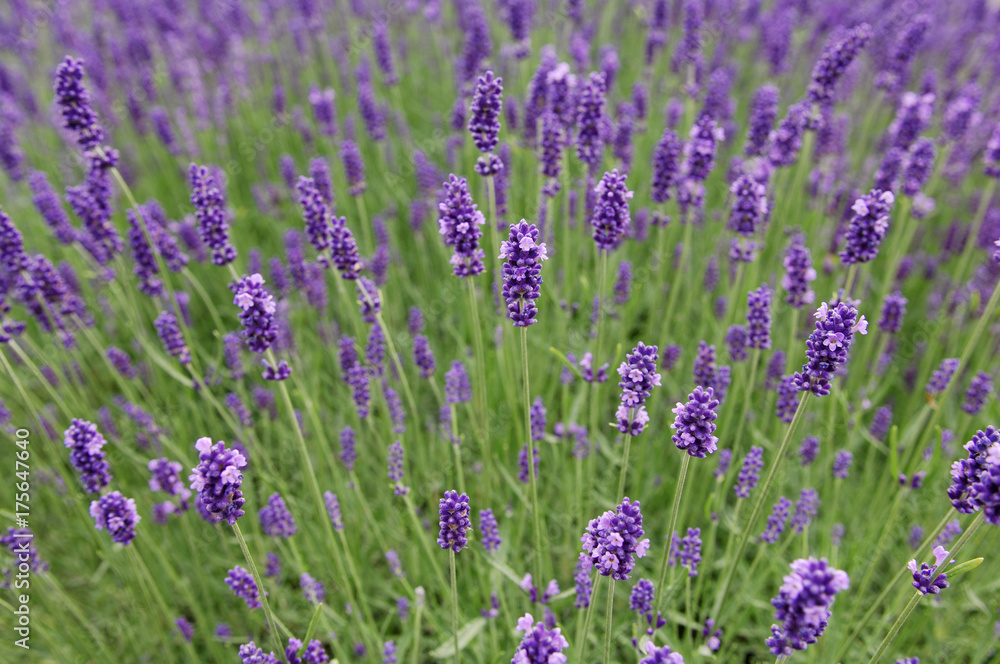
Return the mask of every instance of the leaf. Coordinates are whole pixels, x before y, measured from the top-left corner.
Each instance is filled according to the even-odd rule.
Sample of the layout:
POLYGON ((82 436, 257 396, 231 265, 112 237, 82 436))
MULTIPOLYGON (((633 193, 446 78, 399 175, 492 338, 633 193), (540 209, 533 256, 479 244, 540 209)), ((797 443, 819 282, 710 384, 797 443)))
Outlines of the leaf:
POLYGON ((313 615, 307 630, 306 636, 303 640, 303 644, 298 654, 301 657, 312 638, 318 626, 319 617, 322 611, 323 603, 319 603, 316 607, 313 615))
POLYGON ((984 560, 983 556, 956 565, 946 571, 949 578, 963 574, 971 571, 978 567, 984 560))
POLYGON ((516 585, 520 585, 522 578, 518 576, 511 568, 504 563, 495 559, 495 557, 489 555, 485 557, 488 562, 516 585))
POLYGON ((577 377, 583 380, 583 376, 582 374, 575 364, 571 363, 565 355, 554 347, 550 347, 549 351, 558 357, 566 367, 570 369, 577 377))
MULTIPOLYGON (((458 633, 458 647, 459 651, 463 650, 486 626, 486 620, 481 617, 477 617, 462 627, 458 633)), ((446 659, 455 656, 454 637, 450 636, 444 643, 430 653, 431 657, 437 659, 446 659)))
POLYGON ((898 478, 899 472, 898 445, 898 426, 893 425, 890 431, 889 438, 889 449, 891 473, 893 478, 898 478))

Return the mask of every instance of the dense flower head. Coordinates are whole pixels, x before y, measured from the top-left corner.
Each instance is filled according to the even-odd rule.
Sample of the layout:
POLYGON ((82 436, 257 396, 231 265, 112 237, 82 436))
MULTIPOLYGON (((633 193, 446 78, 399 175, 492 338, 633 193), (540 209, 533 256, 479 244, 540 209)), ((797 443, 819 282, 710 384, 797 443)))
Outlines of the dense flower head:
POLYGON ((978 414, 982 409, 986 401, 993 392, 994 387, 992 377, 985 372, 979 371, 971 380, 963 401, 961 407, 965 412, 973 416, 978 414))
POLYGON ((183 467, 181 463, 164 458, 150 460, 147 466, 151 474, 148 485, 152 492, 163 492, 171 496, 177 496, 185 503, 190 496, 190 491, 184 484, 179 475, 183 467))
POLYGON ((541 114, 541 132, 540 159, 542 167, 542 174, 548 178, 542 191, 546 196, 553 197, 557 194, 560 188, 559 178, 562 172, 562 154, 567 142, 566 128, 554 112, 547 110, 541 114))
POLYGON ((921 563, 918 568, 915 560, 909 561, 908 567, 912 573, 913 579, 912 585, 923 595, 940 593, 941 590, 948 588, 950 584, 947 580, 947 573, 937 573, 943 564, 950 560, 949 552, 939 545, 934 549, 935 565, 931 566, 927 563, 921 563))
POLYGON ((589 554, 599 574, 612 577, 616 581, 627 580, 635 564, 635 559, 645 557, 650 544, 648 539, 643 539, 642 517, 638 500, 633 502, 626 496, 615 511, 607 511, 598 518, 591 520, 581 538, 584 552, 589 554))
POLYGON ((805 244, 805 236, 798 233, 793 236, 784 256, 783 263, 785 273, 780 284, 786 291, 785 302, 796 308, 800 308, 814 301, 815 295, 809 283, 817 278, 816 270, 812 266, 812 261, 809 249, 805 244))
POLYGON ((769 349, 771 345, 770 331, 771 323, 771 311, 772 289, 765 284, 754 290, 749 292, 748 297, 747 331, 747 342, 749 347, 757 349, 769 349))
POLYGON ((382 303, 378 288, 373 281, 365 277, 361 277, 356 281, 357 295, 357 300, 359 304, 362 319, 366 322, 372 324, 377 323, 377 317, 381 313, 382 303))
POLYGON ((593 581, 590 573, 593 566, 592 558, 586 552, 581 552, 574 568, 575 598, 575 608, 582 609, 589 607, 591 599, 593 581))
POLYGON ((191 360, 191 355, 182 333, 176 316, 168 311, 162 311, 154 321, 154 326, 168 355, 177 358, 182 365, 189 364, 191 360))
POLYGON ((697 568, 701 560, 701 546, 702 544, 700 536, 701 532, 699 528, 688 528, 685 536, 681 538, 678 553, 678 564, 688 569, 689 577, 697 576, 698 572, 697 568))
POLYGON ((853 461, 853 455, 850 451, 844 450, 840 450, 835 457, 833 465, 833 476, 838 479, 846 479, 853 461))
POLYGON ((828 103, 832 101, 835 86, 846 70, 873 36, 873 31, 870 25, 866 23, 862 23, 850 29, 841 40, 827 47, 815 64, 812 73, 812 78, 808 90, 809 101, 815 104, 828 103))
POLYGON ((897 290, 886 296, 878 323, 879 328, 884 332, 891 334, 897 334, 901 327, 903 317, 906 312, 907 298, 903 296, 901 291, 897 290))
POLYGON ((346 218, 333 216, 331 220, 331 227, 330 231, 331 239, 330 244, 331 260, 343 279, 354 280, 358 278, 362 264, 355 239, 351 231, 346 224, 346 218))
POLYGON ((294 519, 279 493, 274 493, 268 499, 267 505, 259 510, 259 516, 262 530, 265 535, 280 537, 289 537, 295 533, 297 529, 294 519))
POLYGON ((541 262, 548 259, 547 251, 545 243, 538 243, 539 231, 535 224, 529 224, 523 219, 517 224, 510 224, 509 240, 501 242, 501 252, 499 257, 505 261, 502 267, 501 272, 503 282, 502 293, 507 305, 508 315, 515 327, 527 327, 537 322, 535 316, 538 310, 535 301, 540 297, 541 273, 541 262))
POLYGON ((669 646, 656 647, 653 641, 647 641, 644 647, 645 655, 639 662, 639 664, 685 664, 683 657, 679 652, 673 652, 669 646))
POLYGON ((401 483, 404 475, 404 449, 400 440, 396 440, 389 446, 388 453, 388 478, 393 482, 394 494, 397 496, 405 496, 408 492, 410 488, 401 483))
POLYGON ((711 385, 715 381, 716 367, 716 357, 715 346, 707 344, 705 341, 701 341, 695 358, 693 370, 694 379, 695 383, 706 387, 711 385))
POLYGON ((857 309, 843 301, 831 308, 824 302, 815 314, 816 327, 807 341, 807 362, 802 366, 802 371, 794 374, 795 385, 801 391, 810 391, 816 396, 824 396, 830 393, 831 381, 839 367, 847 361, 849 351, 853 342, 855 333, 867 334, 867 322, 863 316, 859 317, 857 309))
POLYGON ((339 437, 341 448, 340 458, 346 469, 349 473, 353 471, 356 458, 356 435, 354 430, 349 426, 345 426, 340 432, 339 437))
POLYGON ((84 71, 84 61, 67 55, 56 69, 55 91, 56 99, 63 121, 63 127, 74 133, 81 148, 86 152, 99 147, 105 138, 103 129, 92 106, 89 92, 83 84, 84 71))
POLYGON ((501 124, 500 119, 503 89, 501 77, 496 77, 492 70, 487 70, 484 75, 479 76, 471 104, 468 129, 478 150, 484 153, 492 152, 497 146, 501 124))
POLYGON ((789 517, 792 501, 782 496, 774 506, 771 515, 769 515, 764 533, 761 536, 762 541, 773 545, 778 539, 784 530, 789 517))
POLYGON ((273 296, 264 286, 265 280, 259 273, 240 278, 229 286, 234 295, 233 303, 240 308, 239 318, 244 327, 242 333, 250 350, 261 354, 272 346, 278 335, 278 327, 275 316, 277 304, 273 296))
POLYGON ((819 505, 819 499, 817 491, 814 489, 808 488, 801 491, 799 500, 796 502, 790 525, 797 533, 801 533, 811 522, 817 513, 819 505))
POLYGON ((713 434, 716 428, 715 420, 718 416, 717 409, 720 401, 715 398, 713 388, 704 389, 698 385, 690 395, 687 404, 678 402, 672 412, 677 416, 670 428, 675 429, 672 439, 676 446, 694 457, 703 458, 717 449, 718 438, 713 434))
POLYGON ((99 530, 107 530, 114 542, 127 545, 136 537, 135 527, 141 519, 137 512, 134 499, 126 499, 119 491, 113 491, 91 502, 89 512, 95 520, 95 527, 99 530))
POLYGON ((467 372, 464 365, 461 361, 455 360, 452 364, 450 369, 445 375, 445 389, 446 403, 450 404, 465 403, 471 401, 471 383, 467 372))
POLYGON ((653 170, 651 188, 651 197, 654 202, 663 203, 671 199, 670 189, 676 185, 678 180, 683 143, 674 131, 669 128, 665 128, 664 132, 654 151, 653 158, 653 170))
POLYGON ((156 276, 160 271, 154 254, 144 230, 145 222, 141 221, 134 210, 130 209, 125 212, 129 223, 127 235, 132 251, 134 263, 133 270, 139 281, 139 288, 141 292, 151 296, 157 296, 163 293, 164 287, 162 280, 156 276))
POLYGON ((747 238, 755 235, 767 219, 768 213, 768 205, 767 194, 765 185, 749 175, 744 174, 735 180, 730 187, 730 191, 733 195, 734 199, 729 221, 729 229, 747 238))
POLYGON ((217 180, 217 176, 210 168, 191 163, 189 169, 189 181, 191 192, 190 200, 195 209, 195 214, 198 224, 198 231, 202 241, 212 250, 212 260, 215 265, 222 266, 232 263, 238 255, 229 238, 229 214, 226 209, 226 201, 222 183, 217 180))
POLYGON ((307 601, 314 605, 323 603, 326 597, 326 591, 324 585, 320 580, 313 577, 308 573, 304 572, 300 576, 300 585, 307 601))
POLYGON ((626 187, 626 174, 620 174, 615 168, 612 172, 606 172, 594 189, 595 202, 592 222, 594 239, 600 250, 609 251, 619 248, 629 228, 630 222, 629 201, 635 194, 626 187))
POLYGON ((845 572, 828 566, 826 559, 810 559, 798 559, 791 564, 791 574, 785 576, 779 594, 771 601, 776 610, 776 620, 781 621, 781 625, 771 625, 772 636, 765 641, 773 655, 788 656, 795 650, 805 650, 809 644, 815 643, 825 630, 831 613, 830 608, 837 594, 849 587, 849 578, 845 572))
POLYGON ((710 115, 703 113, 691 128, 689 141, 683 146, 683 153, 685 158, 684 167, 684 178, 696 182, 702 182, 707 179, 715 164, 716 151, 720 142, 725 139, 725 132, 710 115))
POLYGON ((764 156, 770 133, 777 116, 779 97, 779 91, 777 87, 771 84, 765 84, 756 91, 752 103, 746 142, 744 153, 748 156, 764 156))
POLYGON ((774 167, 789 166, 796 162, 802 145, 803 135, 809 121, 810 105, 804 100, 791 105, 788 109, 786 115, 771 132, 768 139, 770 145, 767 155, 770 165, 774 167))
POLYGON ((225 581, 232 591, 235 596, 243 599, 251 610, 262 607, 258 588, 251 573, 238 564, 228 571, 225 581))
POLYGON ((272 653, 265 654, 261 648, 257 647, 255 643, 252 641, 241 646, 238 653, 241 660, 241 664, 281 664, 276 656, 272 653))
POLYGON ((660 385, 661 376, 656 371, 656 364, 659 358, 657 346, 648 346, 640 341, 617 370, 621 378, 618 386, 622 389, 621 404, 617 414, 619 431, 636 435, 642 432, 643 425, 635 426, 642 419, 640 413, 644 412, 644 405, 654 387, 660 385))
POLYGON ((993 443, 985 452, 982 457, 982 469, 978 475, 978 479, 971 487, 969 494, 969 500, 977 508, 982 508, 986 522, 995 525, 1000 525, 1000 445, 993 443))
POLYGON ((80 473, 81 481, 86 492, 91 493, 97 493, 109 484, 111 479, 110 470, 103 447, 107 442, 93 423, 80 419, 74 419, 64 435, 64 445, 71 450, 70 455, 70 460, 75 469, 80 473))
POLYGON ((324 252, 330 248, 331 236, 330 211, 314 179, 309 177, 300 176, 296 185, 297 199, 303 211, 307 238, 321 256, 321 261, 325 260, 324 252))
POLYGON ((998 121, 994 128, 990 138, 986 144, 983 157, 984 167, 984 173, 988 176, 994 178, 1000 178, 1000 121, 998 121))
POLYGON ((745 326, 741 325, 732 325, 727 331, 725 338, 730 358, 733 362, 741 362, 746 360, 748 356, 746 351, 747 337, 747 331, 745 326))
POLYGON ((598 72, 591 72, 578 97, 576 114, 577 136, 577 156, 583 162, 594 168, 599 164, 603 150, 607 119, 605 115, 605 101, 606 87, 605 74, 598 72))
POLYGON ((465 493, 459 494, 453 490, 448 490, 440 500, 439 511, 439 532, 437 543, 443 549, 449 549, 458 554, 468 544, 467 531, 472 528, 470 517, 469 497, 465 493))
POLYGON ((753 446, 750 449, 745 458, 737 479, 737 482, 734 488, 736 495, 740 498, 748 498, 752 489, 757 485, 759 478, 760 472, 763 467, 763 447, 753 446))
POLYGON ((914 196, 920 193, 932 173, 936 153, 936 149, 933 141, 926 138, 920 138, 914 142, 907 153, 906 164, 902 174, 902 193, 907 196, 914 196))
POLYGON ((344 524, 339 500, 337 495, 329 491, 325 491, 323 495, 324 503, 329 518, 335 531, 339 532, 344 529, 344 524))
POLYGON ((936 395, 941 393, 946 390, 952 378, 958 369, 960 362, 958 358, 947 358, 942 361, 937 369, 933 371, 927 387, 927 393, 931 395, 936 395))
POLYGON ((239 517, 243 516, 244 512, 242 508, 245 502, 241 489, 243 478, 240 469, 248 465, 245 457, 235 449, 227 449, 223 441, 213 444, 210 438, 204 437, 197 440, 195 447, 199 454, 199 465, 194 468, 189 478, 192 490, 196 492, 208 512, 227 520, 230 525, 234 525, 239 517))
POLYGON ((439 205, 439 232, 443 236, 445 245, 455 247, 455 253, 450 261, 454 268, 454 274, 462 278, 477 275, 485 270, 483 262, 485 255, 479 244, 482 233, 480 226, 485 223, 485 217, 478 209, 470 194, 467 180, 452 174, 444 184, 445 198, 439 205))
POLYGON ((290 637, 287 646, 285 650, 285 654, 288 664, 325 664, 329 661, 329 657, 320 641, 313 639, 303 648, 303 642, 295 637, 290 637), (302 655, 297 654, 302 649, 302 655))
POLYGON ((819 452, 820 442, 818 438, 813 436, 808 436, 803 441, 800 448, 799 453, 801 460, 801 465, 804 466, 810 465, 816 458, 819 452))
POLYGON ((840 254, 841 260, 846 264, 866 263, 874 259, 889 228, 889 214, 895 201, 892 192, 873 189, 870 193, 856 200, 852 207, 853 213, 846 235, 846 247, 840 254))
POLYGON ((565 664, 569 659, 561 652, 570 645, 558 627, 548 628, 544 622, 535 623, 531 613, 527 613, 517 621, 517 630, 524 633, 510 664, 565 664))
POLYGON ((496 551, 502 542, 500 536, 496 517, 491 509, 480 510, 480 529, 483 545, 487 552, 492 553, 496 551))

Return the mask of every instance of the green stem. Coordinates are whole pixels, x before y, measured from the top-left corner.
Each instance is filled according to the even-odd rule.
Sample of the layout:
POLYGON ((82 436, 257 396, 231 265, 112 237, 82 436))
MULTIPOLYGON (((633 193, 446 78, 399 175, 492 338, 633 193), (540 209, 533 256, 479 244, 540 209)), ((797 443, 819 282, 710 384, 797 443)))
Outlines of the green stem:
POLYGON ((600 575, 595 575, 595 580, 592 586, 592 592, 584 621, 583 630, 577 635, 577 640, 580 645, 580 655, 579 664, 586 664, 586 655, 589 643, 589 632, 601 577, 600 575))
POLYGON ((622 466, 619 479, 616 504, 623 500, 626 477, 628 470, 629 459, 631 440, 631 429, 625 435, 622 459, 622 466))
POLYGON ((687 453, 683 453, 682 465, 679 471, 668 527, 662 560, 656 588, 659 590, 659 598, 657 602, 657 610, 661 612, 666 594, 664 585, 674 530, 676 526, 678 514, 691 456, 687 453))
POLYGON ((713 616, 718 617, 722 603, 727 595, 734 576, 737 563, 742 557, 755 523, 768 496, 769 491, 789 445, 792 435, 804 412, 810 393, 805 391, 802 396, 776 455, 762 486, 759 490, 753 509, 743 530, 734 556, 727 563, 727 570, 712 611, 713 616))
POLYGON ((458 663, 459 644, 458 633, 458 605, 457 584, 456 561, 455 553, 453 549, 449 549, 450 570, 451 578, 452 620, 452 626, 454 641, 454 649, 453 662, 458 663))
POLYGON ((604 657, 604 664, 610 664, 611 660, 611 641, 614 591, 615 583, 614 579, 610 577, 610 582, 606 606, 606 625, 605 634, 604 657))
POLYGON ((528 450, 528 464, 534 533, 536 565, 535 564, 536 574, 535 582, 540 588, 543 580, 541 521, 537 491, 537 481, 534 462, 536 454, 532 436, 530 418, 530 397, 527 340, 527 327, 521 327, 521 346, 524 393, 524 412, 526 443, 528 450))
POLYGON ((915 592, 902 612, 895 622, 875 653, 869 661, 869 664, 876 664, 881 660, 883 655, 911 614, 924 594, 919 591, 915 592))
POLYGON ((470 309, 472 313, 472 321, 476 358, 476 377, 479 384, 475 400, 479 422, 479 428, 484 460, 484 471, 487 481, 487 489, 493 483, 492 460, 493 455, 489 445, 489 428, 486 421, 485 406, 487 395, 485 357, 483 340, 474 283, 471 279, 467 279, 470 309))
POLYGON ((268 602, 267 595, 257 567, 251 555, 244 537, 237 522, 232 525, 233 530, 258 589, 265 616, 269 629, 271 640, 276 653, 283 652, 277 634, 274 617, 268 602))

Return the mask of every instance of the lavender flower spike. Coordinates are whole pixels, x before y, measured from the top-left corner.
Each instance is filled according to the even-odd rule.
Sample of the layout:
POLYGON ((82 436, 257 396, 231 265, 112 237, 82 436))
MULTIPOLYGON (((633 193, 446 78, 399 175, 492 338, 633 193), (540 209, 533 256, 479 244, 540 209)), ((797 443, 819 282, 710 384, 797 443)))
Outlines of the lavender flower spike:
POLYGON ((93 423, 79 419, 74 419, 65 433, 64 443, 66 447, 71 449, 70 460, 75 469, 79 472, 85 490, 89 493, 97 493, 110 483, 111 478, 109 465, 106 460, 106 455, 102 449, 107 442, 93 423))
POLYGON ((570 645, 561 633, 561 629, 557 627, 549 629, 544 622, 535 623, 533 616, 527 613, 517 621, 517 631, 525 632, 510 664, 565 664, 569 659, 561 652, 570 645))
POLYGON ((895 200, 892 192, 873 189, 870 193, 856 200, 852 207, 854 214, 851 218, 846 236, 846 247, 840 254, 841 260, 847 265, 872 261, 876 256, 889 227, 889 213, 895 200))
POLYGON ((650 545, 649 539, 641 539, 644 533, 639 501, 632 502, 626 496, 615 512, 607 511, 599 518, 591 520, 581 540, 584 552, 590 555, 599 573, 604 576, 610 576, 615 580, 627 580, 635 564, 635 559, 645 557, 650 545))
POLYGON ((805 650, 809 644, 815 643, 823 633, 832 614, 829 609, 838 593, 849 587, 849 578, 845 572, 828 566, 826 559, 818 560, 812 557, 808 559, 798 559, 791 564, 792 573, 785 577, 779 593, 771 602, 776 610, 775 618, 783 623, 779 626, 775 623, 771 628, 772 636, 765 641, 773 655, 788 657, 795 650, 805 650))
POLYGON ((459 495, 455 490, 445 491, 444 497, 440 500, 439 515, 439 534, 437 542, 442 549, 450 549, 457 554, 468 544, 467 532, 471 527, 469 499, 465 493, 459 495))
POLYGON ((623 241, 630 224, 629 201, 635 193, 628 190, 626 183, 626 175, 620 174, 616 169, 605 174, 595 188, 594 192, 596 200, 592 222, 593 228, 593 237, 600 250, 609 251, 616 249, 623 241))
POLYGON ((657 346, 647 346, 641 340, 618 369, 621 380, 618 385, 622 389, 621 402, 616 414, 619 432, 635 435, 641 434, 649 417, 645 412, 644 405, 654 387, 660 385, 661 376, 656 371, 659 356, 657 346))
POLYGON ((534 301, 540 297, 541 273, 541 262, 548 259, 545 243, 538 243, 539 232, 537 227, 523 220, 519 223, 510 225, 509 240, 501 243, 500 258, 506 261, 502 268, 502 292, 507 304, 508 315, 515 327, 527 327, 537 322, 535 316, 538 311, 534 301))
POLYGON ((867 334, 867 322, 864 316, 859 316, 857 309, 842 301, 832 309, 824 302, 814 315, 817 320, 816 328, 807 341, 807 362, 803 366, 801 372, 794 373, 794 383, 799 391, 808 391, 817 396, 829 395, 831 381, 839 367, 847 361, 855 333, 867 334))
POLYGON ((699 386, 690 394, 688 402, 684 404, 678 402, 672 412, 676 414, 675 422, 670 426, 677 431, 671 438, 678 448, 697 458, 705 458, 707 454, 713 453, 717 448, 718 439, 714 434, 716 427, 714 422, 718 415, 716 411, 720 402, 714 396, 714 390, 710 387, 706 390, 699 386))
POLYGON ((134 499, 125 499, 119 491, 113 491, 91 502, 89 513, 95 520, 95 527, 99 530, 107 530, 115 543, 127 545, 136 537, 135 528, 141 519, 137 512, 134 499))
POLYGON ((464 278, 481 274, 484 270, 483 260, 485 256, 483 251, 479 246, 479 240, 483 234, 479 227, 485 223, 485 218, 473 201, 465 178, 460 178, 452 174, 444 184, 445 198, 439 205, 440 216, 438 221, 440 234, 444 237, 444 244, 455 247, 455 253, 450 261, 454 268, 454 275, 464 278))
MULTIPOLYGON (((500 118, 503 91, 502 78, 495 76, 492 70, 488 70, 485 74, 479 77, 470 108, 470 116, 468 129, 478 150, 483 153, 490 153, 495 150, 499 139, 499 132, 501 127, 500 118)), ((481 175, 495 175, 494 167, 502 167, 502 162, 497 158, 485 157, 476 166, 477 173, 481 175)))
POLYGON ((191 489, 197 493, 207 511, 227 520, 230 525, 235 525, 237 519, 245 513, 242 509, 245 502, 241 489, 243 477, 240 469, 246 466, 246 460, 240 452, 234 449, 226 449, 224 441, 213 444, 211 438, 203 437, 196 442, 195 447, 199 454, 200 462, 189 477, 191 489))
POLYGON ((215 265, 224 266, 234 261, 237 256, 236 250, 232 245, 229 238, 229 217, 226 207, 225 195, 222 189, 223 184, 216 180, 216 176, 209 168, 191 163, 189 169, 189 180, 192 192, 189 200, 195 208, 199 234, 202 240, 212 251, 212 260, 215 265))
POLYGON ((834 87, 849 66, 872 37, 873 31, 870 25, 866 23, 862 23, 851 29, 843 39, 837 43, 827 47, 814 66, 812 73, 812 80, 808 89, 808 98, 814 104, 828 103, 832 100, 834 87))
POLYGON ((63 126, 76 134, 78 144, 86 152, 98 148, 106 136, 92 107, 89 93, 82 82, 85 73, 82 60, 67 56, 56 70, 55 93, 58 106, 63 119, 63 126))

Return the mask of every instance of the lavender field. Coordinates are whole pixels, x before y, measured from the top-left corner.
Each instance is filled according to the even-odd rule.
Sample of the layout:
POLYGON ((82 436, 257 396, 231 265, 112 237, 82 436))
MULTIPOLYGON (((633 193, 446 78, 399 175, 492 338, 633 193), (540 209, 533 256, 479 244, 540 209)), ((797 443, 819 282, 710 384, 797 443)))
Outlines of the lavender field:
POLYGON ((1000 366, 1000 2, 984 0, 4 0, 0 23, 0 662, 115 662, 589 664, 817 663, 982 664, 1000 661, 1000 415, 994 385, 1000 366))

